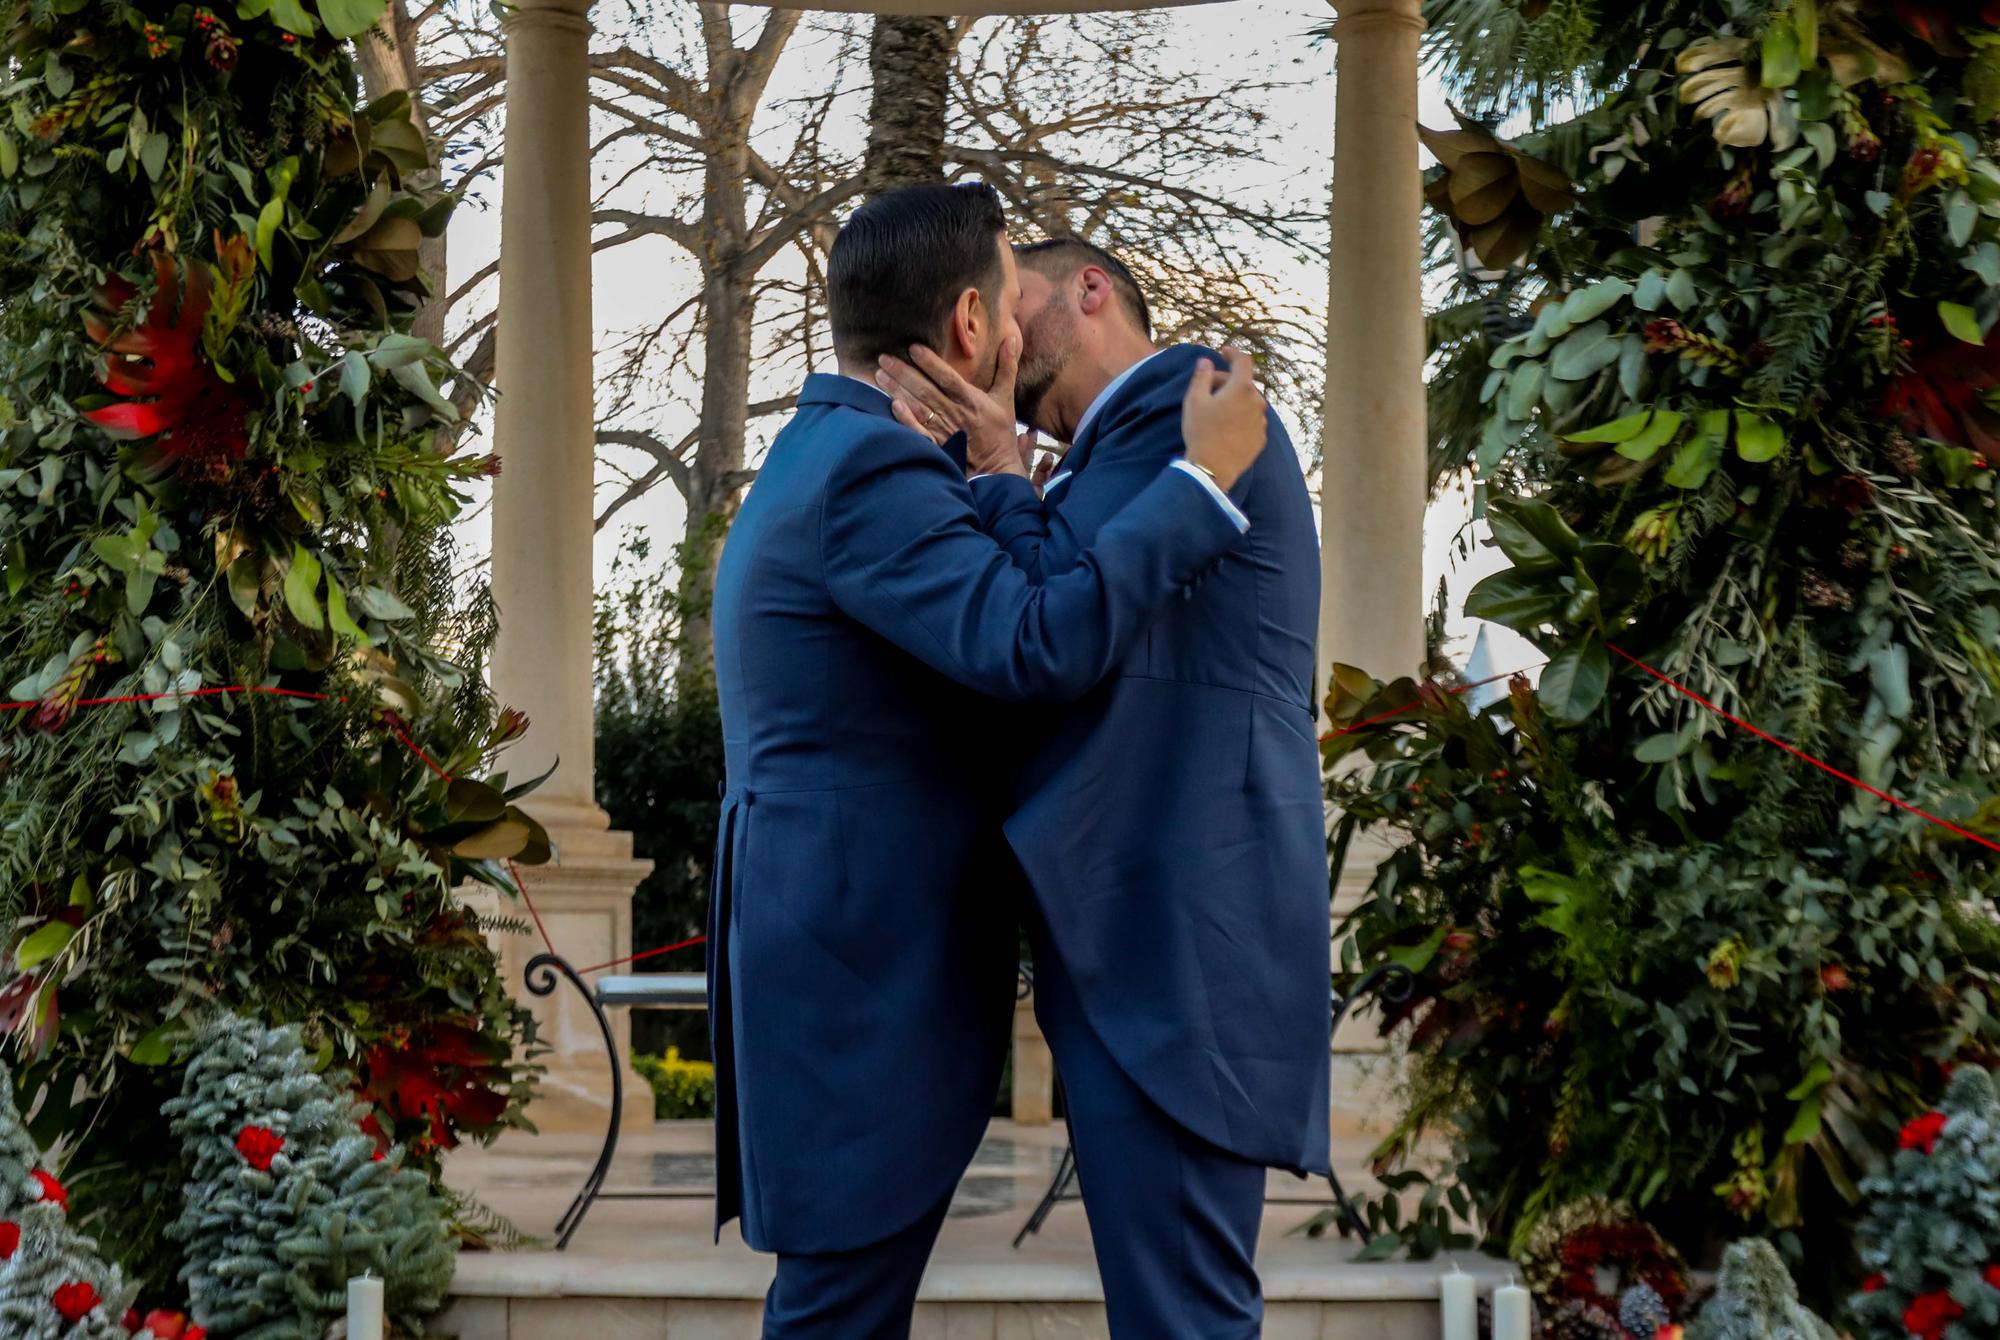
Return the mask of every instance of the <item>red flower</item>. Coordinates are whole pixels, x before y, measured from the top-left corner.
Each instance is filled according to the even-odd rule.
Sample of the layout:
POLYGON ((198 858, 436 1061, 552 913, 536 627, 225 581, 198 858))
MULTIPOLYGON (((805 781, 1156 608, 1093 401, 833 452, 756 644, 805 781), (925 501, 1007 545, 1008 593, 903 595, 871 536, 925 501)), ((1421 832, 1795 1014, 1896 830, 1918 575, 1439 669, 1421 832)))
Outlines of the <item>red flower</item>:
POLYGON ((1941 1340, 1945 1329, 1964 1315, 1964 1309, 1947 1291, 1938 1291, 1917 1297, 1904 1312, 1903 1321, 1910 1334, 1925 1340, 1941 1340))
POLYGON ((1931 1112, 1912 1120, 1903 1127, 1899 1141, 1900 1148, 1906 1150, 1920 1150, 1927 1155, 1932 1154, 1937 1140, 1949 1122, 1949 1118, 1942 1112, 1931 1112))
POLYGON ((240 1131, 234 1146, 249 1165, 259 1171, 268 1171, 276 1154, 284 1148, 285 1141, 268 1127, 256 1125, 245 1125, 240 1131))
POLYGON ((29 1176, 36 1185, 37 1199, 54 1204, 60 1208, 67 1209, 69 1197, 67 1191, 55 1177, 44 1170, 36 1169, 29 1176))
POLYGON ((1982 1273, 1982 1278, 1990 1286, 2000 1290, 2000 1265, 1988 1265, 1982 1273))
POLYGON ((1985 404, 1982 393, 2000 384, 2000 338, 1978 346, 1955 338, 1934 323, 1917 344, 1906 368, 1888 382, 1877 413, 1916 434, 1975 450, 1983 461, 2000 460, 2000 415, 1985 404))
POLYGON ((65 1320, 73 1325, 99 1306, 101 1299, 94 1286, 88 1282, 73 1282, 57 1287, 52 1296, 52 1304, 65 1320))
POLYGON ((18 1248, 21 1235, 19 1225, 10 1221, 0 1222, 0 1259, 10 1259, 18 1248))
POLYGON ((2000 3, 1995 0, 1976 0, 1972 3, 1948 0, 1891 0, 1890 8, 1899 23, 1943 54, 1961 56, 1969 54, 1970 48, 1960 31, 1967 26, 2000 27, 2000 3))
POLYGON ((188 1340, 201 1334, 200 1328, 191 1328, 185 1314, 156 1309, 147 1314, 144 1320, 144 1328, 154 1340, 188 1340))
POLYGON ((1837 992, 1846 989, 1851 983, 1850 974, 1844 966, 1837 964, 1830 964, 1823 967, 1820 974, 1823 987, 1829 993, 1837 992))
POLYGON ((1862 1294, 1870 1294, 1881 1291, 1886 1285, 1886 1277, 1880 1273, 1876 1273, 1867 1277, 1860 1286, 1862 1294))
POLYGON ((141 1323, 136 1308, 128 1308, 121 1320, 121 1326, 129 1333, 136 1333, 141 1323))
POLYGON ((142 324, 114 335, 116 316, 137 295, 134 285, 116 274, 95 294, 97 307, 84 316, 87 332, 111 356, 101 382, 111 392, 131 398, 86 413, 85 417, 116 439, 160 438, 158 455, 170 470, 190 467, 212 479, 226 477, 246 453, 249 404, 206 363, 198 347, 210 301, 210 277, 206 267, 191 263, 183 273, 165 252, 153 252, 157 288, 142 324))

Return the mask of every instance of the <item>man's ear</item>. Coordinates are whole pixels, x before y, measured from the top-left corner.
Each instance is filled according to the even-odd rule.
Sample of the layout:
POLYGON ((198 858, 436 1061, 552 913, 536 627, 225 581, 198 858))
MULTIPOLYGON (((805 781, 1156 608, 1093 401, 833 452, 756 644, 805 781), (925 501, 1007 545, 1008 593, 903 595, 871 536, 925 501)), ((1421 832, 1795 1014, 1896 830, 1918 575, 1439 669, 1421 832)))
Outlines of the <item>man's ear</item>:
POLYGON ((989 319, 980 290, 975 286, 968 286, 961 293, 953 308, 948 337, 951 348, 940 351, 945 357, 957 360, 975 360, 981 348, 981 335, 985 322, 989 319))
POLYGON ((1093 316, 1103 308, 1114 296, 1113 282, 1108 273, 1099 267, 1086 265, 1079 270, 1076 277, 1078 311, 1087 316, 1093 316))

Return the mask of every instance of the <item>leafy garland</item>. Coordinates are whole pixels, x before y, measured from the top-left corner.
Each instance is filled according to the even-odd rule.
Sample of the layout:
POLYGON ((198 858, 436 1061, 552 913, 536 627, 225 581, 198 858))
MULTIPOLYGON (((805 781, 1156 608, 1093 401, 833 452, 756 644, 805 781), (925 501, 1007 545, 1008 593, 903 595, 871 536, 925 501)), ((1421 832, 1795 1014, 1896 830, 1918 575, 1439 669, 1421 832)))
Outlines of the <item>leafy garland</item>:
MULTIPOLYGON (((1550 181, 1574 178, 1574 204, 1526 234, 1526 261, 1488 298, 1501 319, 1456 326, 1433 396, 1485 407, 1477 453, 1495 540, 1512 564, 1471 593, 1466 611, 1517 628, 1550 658, 1536 690, 1523 679, 1488 713, 1440 689, 1340 672, 1330 706, 1340 723, 1411 711, 1328 741, 1329 762, 1362 749, 1375 766, 1329 783, 1345 814, 1339 846, 1363 823, 1393 826, 1401 842, 1349 923, 1351 970, 1401 961, 1422 985, 1399 1016, 1417 1056, 1413 1103, 1382 1153, 1393 1162, 1432 1132, 1452 1139, 1451 1181, 1469 1192, 1488 1236, 1519 1251, 1546 1215, 1589 1195, 1629 1201, 1699 1261, 1729 1227, 1767 1233, 1831 1271, 1848 1256, 1860 1175, 1941 1089, 1947 1064, 1993 1054, 2000 929, 1975 907, 1996 889, 1993 854, 1762 743, 1626 660, 1635 656, 1713 704, 1884 790, 1977 833, 2000 834, 2000 553, 1992 466, 2000 463, 2000 161, 2000 15, 1990 6, 1873 0, 1655 0, 1601 8, 1558 1, 1508 16, 1515 35, 1558 20, 1566 37, 1514 52, 1571 61, 1493 85, 1582 91, 1570 121, 1539 127, 1502 153, 1465 140, 1431 195, 1478 259, 1523 239, 1521 203, 1547 206, 1550 181), (1526 175, 1511 156, 1549 160, 1526 175)), ((1492 85, 1498 3, 1434 4, 1442 63, 1463 56, 1492 85)), ((1487 138, 1508 107, 1492 105, 1458 132, 1487 138)))
POLYGON ((193 1022, 220 1007, 303 1028, 325 1058, 357 1073, 380 1139, 405 1144, 434 1176, 440 1148, 517 1123, 528 1093, 530 1021, 499 980, 481 928, 452 892, 467 878, 512 889, 507 862, 546 860, 548 841, 501 776, 475 780, 527 721, 492 704, 478 672, 492 635, 490 604, 455 608, 445 527, 465 501, 458 486, 498 462, 451 452, 461 414, 441 390, 456 374, 436 347, 407 333, 424 288, 416 250, 444 226, 452 201, 408 188, 432 160, 400 94, 362 108, 348 40, 379 18, 381 0, 244 0, 231 11, 104 0, 32 0, 9 9, 0 162, 0 681, 33 707, 0 720, 0 1023, 12 1031, 24 1096, 40 1096, 37 1136, 68 1138, 70 1178, 91 1186, 106 1247, 157 1277, 176 1266, 160 1235, 182 1177, 150 1134, 179 1077, 193 1022))

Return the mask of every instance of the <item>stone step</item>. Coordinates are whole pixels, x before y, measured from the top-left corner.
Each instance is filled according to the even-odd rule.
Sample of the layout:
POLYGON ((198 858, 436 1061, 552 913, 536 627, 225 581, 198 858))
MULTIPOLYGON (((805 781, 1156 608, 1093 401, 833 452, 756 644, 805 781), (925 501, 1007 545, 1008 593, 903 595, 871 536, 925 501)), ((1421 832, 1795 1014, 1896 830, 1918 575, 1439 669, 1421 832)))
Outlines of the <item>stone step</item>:
MULTIPOLYGON (((663 1261, 652 1263, 575 1260, 553 1253, 463 1257, 454 1303, 432 1329, 461 1340, 756 1340, 761 1334, 761 1297, 769 1278, 768 1263, 746 1270, 740 1262, 663 1261)), ((1109 1340, 1100 1290, 1092 1270, 1027 1262, 995 1265, 956 1264, 932 1269, 921 1290, 912 1340, 1109 1340)), ((1438 1276, 1448 1267, 1432 1264, 1300 1263, 1297 1251, 1265 1267, 1266 1313, 1263 1340, 1439 1340, 1438 1276)), ((1507 1278, 1504 1266, 1466 1261, 1465 1267, 1495 1285, 1507 1278)), ((1312 1243, 1314 1251, 1329 1255, 1339 1249, 1312 1243)))

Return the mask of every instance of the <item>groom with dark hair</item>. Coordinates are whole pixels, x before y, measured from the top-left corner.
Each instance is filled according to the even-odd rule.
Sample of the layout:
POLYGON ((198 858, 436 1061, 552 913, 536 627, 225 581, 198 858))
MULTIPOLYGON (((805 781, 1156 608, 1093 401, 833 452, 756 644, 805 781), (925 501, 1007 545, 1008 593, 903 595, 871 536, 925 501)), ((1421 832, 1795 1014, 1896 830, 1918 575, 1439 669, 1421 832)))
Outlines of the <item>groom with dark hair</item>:
MULTIPOLYGON (((985 186, 915 188, 885 195, 856 212, 830 250, 827 286, 840 375, 811 375, 733 524, 717 570, 713 631, 728 772, 710 908, 710 1007, 717 1075, 718 1226, 740 1213, 747 1242, 779 1256, 763 1332, 772 1340, 887 1340, 907 1336, 917 1284, 956 1185, 985 1128, 1005 1055, 1019 908, 996 826, 1006 777, 994 771, 990 700, 1060 702, 1082 696, 1132 652, 1154 613, 1244 541, 1242 521, 1217 499, 1261 453, 1268 424, 1247 360, 1233 355, 1226 379, 1208 362, 1182 377, 1185 450, 1163 457, 1062 573, 1033 581, 979 525, 962 437, 937 442, 895 420, 890 397, 867 381, 883 351, 922 342, 980 395, 1010 404, 1021 339, 1014 315, 1021 289, 997 196, 985 186)), ((1016 455, 1012 434, 982 437, 981 471, 1016 455)))
MULTIPOLYGON (((1006 834, 1034 889, 1030 933, 1036 966, 1036 1010, 1064 1083, 1070 1129, 1113 1334, 1119 1340, 1243 1340, 1257 1335, 1263 1309, 1253 1260, 1269 1167, 1324 1173, 1329 1158, 1329 917, 1324 817, 1312 690, 1320 568, 1311 501, 1292 445, 1273 413, 1269 449, 1227 492, 1248 533, 1183 599, 1171 602, 1100 687, 1053 712, 1020 780, 1006 834)), ((1180 389, 1190 369, 1215 356, 1193 345, 1155 349, 1146 298, 1126 267, 1100 248, 1067 239, 1018 248, 1025 343, 1013 405, 968 420, 975 448, 998 463, 971 484, 982 522, 1034 582, 1066 581, 1181 444, 1180 389), (1002 453, 1016 415, 1071 446, 1040 496, 1020 454, 1002 453)), ((891 355, 882 362, 903 422, 921 426, 978 396, 927 350, 916 351, 921 370, 891 355)))

